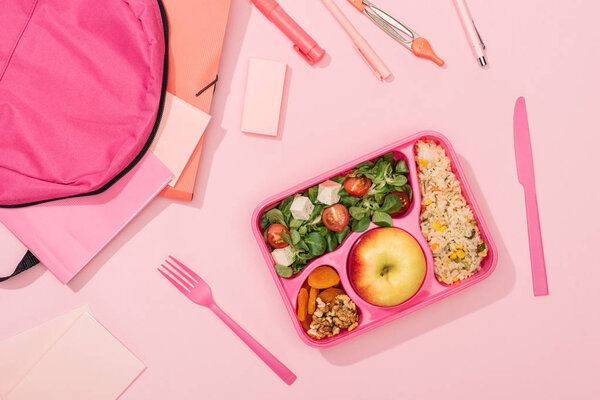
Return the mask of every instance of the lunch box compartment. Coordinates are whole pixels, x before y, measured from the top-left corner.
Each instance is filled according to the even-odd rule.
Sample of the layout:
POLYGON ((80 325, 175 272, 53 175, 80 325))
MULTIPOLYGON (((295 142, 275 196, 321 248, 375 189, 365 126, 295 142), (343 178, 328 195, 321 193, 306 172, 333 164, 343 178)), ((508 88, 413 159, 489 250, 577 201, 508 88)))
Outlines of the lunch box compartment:
POLYGON ((326 348, 349 339, 423 307, 466 288, 486 278, 491 274, 497 263, 497 250, 460 165, 456 154, 447 138, 435 131, 423 131, 394 143, 289 189, 264 201, 257 206, 252 217, 252 229, 261 251, 299 336, 308 345, 319 348, 326 348), (420 289, 409 299, 399 305, 388 307, 376 306, 362 299, 355 290, 349 279, 348 268, 349 257, 353 246, 364 234, 379 227, 372 223, 366 231, 361 233, 351 232, 333 252, 327 253, 313 260, 299 273, 289 278, 283 278, 277 275, 268 245, 264 240, 260 224, 261 215, 274 205, 291 195, 295 194, 335 176, 345 174, 362 162, 374 159, 389 152, 395 152, 395 159, 405 159, 409 170, 408 179, 413 191, 411 206, 403 216, 393 218, 393 226, 404 230, 415 238, 423 251, 426 262, 426 274, 420 289), (435 276, 433 255, 426 240, 421 231, 419 219, 420 215, 421 201, 415 154, 415 143, 420 140, 432 140, 443 147, 452 164, 452 169, 461 185, 462 193, 472 210, 480 231, 480 235, 487 245, 488 253, 481 263, 481 270, 470 277, 452 284, 440 283, 435 276), (337 335, 330 338, 316 339, 308 336, 297 317, 296 309, 298 293, 312 271, 323 264, 335 269, 339 275, 341 286, 358 308, 359 320, 358 326, 350 332, 343 330, 337 335))

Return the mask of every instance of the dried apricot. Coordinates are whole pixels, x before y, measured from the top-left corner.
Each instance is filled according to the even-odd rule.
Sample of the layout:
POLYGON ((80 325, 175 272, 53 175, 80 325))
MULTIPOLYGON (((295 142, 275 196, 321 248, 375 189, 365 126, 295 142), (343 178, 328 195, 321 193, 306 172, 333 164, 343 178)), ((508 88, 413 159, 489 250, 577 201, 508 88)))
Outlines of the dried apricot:
POLYGON ((312 318, 311 316, 307 316, 304 321, 301 321, 301 324, 304 330, 307 331, 310 329, 310 326, 312 322, 312 318))
POLYGON ((297 314, 299 321, 304 321, 306 318, 307 314, 308 292, 305 288, 301 288, 298 297, 297 310, 297 314))
POLYGON ((336 296, 341 294, 345 294, 344 290, 339 288, 330 288, 321 292, 318 297, 324 302, 327 303, 331 302, 336 296))
POLYGON ((319 290, 312 287, 310 289, 308 303, 308 314, 311 315, 313 314, 316 308, 316 299, 319 292, 319 290))
POLYGON ((338 273, 332 267, 328 266, 321 266, 313 270, 308 277, 308 283, 312 288, 319 289, 326 289, 335 286, 340 283, 340 279, 338 273))

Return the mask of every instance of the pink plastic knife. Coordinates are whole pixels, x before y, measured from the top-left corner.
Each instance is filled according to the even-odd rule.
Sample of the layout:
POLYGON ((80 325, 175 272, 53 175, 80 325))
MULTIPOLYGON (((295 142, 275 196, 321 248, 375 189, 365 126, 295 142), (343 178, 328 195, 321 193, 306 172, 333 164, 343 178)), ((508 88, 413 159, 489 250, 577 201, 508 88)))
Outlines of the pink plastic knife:
POLYGON ((524 188, 531 263, 534 295, 539 296, 548 295, 548 288, 543 247, 539 218, 536 191, 532 151, 528 121, 525 100, 523 97, 519 97, 516 102, 514 112, 514 141, 518 178, 519 181, 524 188))

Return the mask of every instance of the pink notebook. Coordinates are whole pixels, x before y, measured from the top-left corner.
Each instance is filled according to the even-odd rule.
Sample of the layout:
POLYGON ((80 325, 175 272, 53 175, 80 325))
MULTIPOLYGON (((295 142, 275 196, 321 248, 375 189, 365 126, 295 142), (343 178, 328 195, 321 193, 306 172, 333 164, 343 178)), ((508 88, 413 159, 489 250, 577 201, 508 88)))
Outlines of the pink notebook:
POLYGON ((0 220, 62 283, 66 283, 71 279, 136 215, 167 185, 171 178, 171 173, 153 154, 148 153, 132 170, 106 191, 98 195, 61 200, 28 207, 11 209, 0 208, 0 220))

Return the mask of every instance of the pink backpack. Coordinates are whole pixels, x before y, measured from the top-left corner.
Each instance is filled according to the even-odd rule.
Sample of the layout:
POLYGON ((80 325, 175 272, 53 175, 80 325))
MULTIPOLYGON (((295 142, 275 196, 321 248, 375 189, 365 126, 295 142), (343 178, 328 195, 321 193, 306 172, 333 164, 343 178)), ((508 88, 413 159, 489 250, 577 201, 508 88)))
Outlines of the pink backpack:
POLYGON ((161 0, 2 0, 0 16, 0 207, 20 207, 63 198, 95 194, 104 191, 125 174, 142 158, 151 143, 160 120, 166 86, 167 53, 166 48, 167 24, 161 0))

